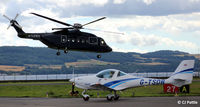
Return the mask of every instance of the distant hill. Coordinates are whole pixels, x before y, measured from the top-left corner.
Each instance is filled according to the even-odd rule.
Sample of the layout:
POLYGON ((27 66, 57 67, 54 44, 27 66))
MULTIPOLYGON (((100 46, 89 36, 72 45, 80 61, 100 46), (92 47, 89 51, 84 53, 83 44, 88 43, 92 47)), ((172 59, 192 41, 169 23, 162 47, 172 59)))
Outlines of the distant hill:
MULTIPOLYGON (((8 73, 17 72, 22 74, 25 73, 33 74, 56 73, 71 73, 72 67, 75 67, 76 73, 95 73, 101 70, 109 68, 119 69, 126 72, 173 72, 181 60, 191 59, 195 59, 197 62, 199 57, 198 55, 194 55, 184 52, 176 51, 164 50, 142 54, 138 53, 131 52, 127 53, 119 52, 112 52, 103 54, 101 59, 96 58, 97 53, 81 52, 75 52, 71 51, 67 54, 61 53, 61 56, 56 56, 56 50, 51 49, 42 47, 19 47, 9 46, 0 47, 0 73, 8 73), (21 67, 24 69, 13 70, 10 68, 18 68, 21 67), (7 69, 4 67, 9 67, 7 69)), ((196 63, 196 67, 199 63, 196 63)), ((197 66, 196 68, 195 70, 197 70, 197 66)))

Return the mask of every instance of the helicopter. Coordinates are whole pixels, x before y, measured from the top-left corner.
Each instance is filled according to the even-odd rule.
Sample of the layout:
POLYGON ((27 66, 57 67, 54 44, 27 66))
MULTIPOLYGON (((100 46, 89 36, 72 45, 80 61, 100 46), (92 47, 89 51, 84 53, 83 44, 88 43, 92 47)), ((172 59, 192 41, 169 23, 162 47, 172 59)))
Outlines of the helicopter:
MULTIPOLYGON (((13 26, 17 33, 18 37, 28 39, 38 40, 42 42, 44 44, 48 46, 48 48, 56 49, 57 51, 56 55, 59 56, 60 54, 60 50, 64 50, 64 53, 68 53, 68 51, 82 51, 100 53, 104 53, 111 52, 112 50, 112 48, 106 44, 106 43, 103 38, 99 37, 94 34, 80 31, 82 29, 87 29, 89 28, 84 28, 85 26, 104 19, 107 17, 102 17, 82 25, 83 24, 76 23, 72 25, 55 19, 48 17, 35 13, 29 13, 39 17, 44 18, 57 23, 67 26, 68 27, 58 28, 52 28, 52 30, 56 30, 56 31, 48 33, 25 33, 22 29, 22 28, 18 23, 16 20, 19 15, 20 14, 15 14, 17 15, 13 18, 15 19, 10 19, 8 16, 4 15, 3 16, 10 21, 10 23, 7 29, 9 29, 11 25, 12 26, 13 26)), ((104 32, 120 34, 121 33, 115 32, 104 31, 104 32)), ((97 58, 101 58, 101 54, 97 54, 97 58)), ((88 29, 91 30, 96 30, 94 29, 88 29)))

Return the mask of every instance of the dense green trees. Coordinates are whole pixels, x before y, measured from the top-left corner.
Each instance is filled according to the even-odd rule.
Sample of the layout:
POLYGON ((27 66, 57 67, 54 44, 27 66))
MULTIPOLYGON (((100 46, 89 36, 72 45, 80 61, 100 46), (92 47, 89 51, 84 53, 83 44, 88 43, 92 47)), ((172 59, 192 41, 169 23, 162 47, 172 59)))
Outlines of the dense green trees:
MULTIPOLYGON (((75 62, 79 60, 88 60, 93 59, 108 62, 121 63, 118 65, 114 65, 110 64, 104 65, 98 65, 86 67, 81 67, 75 68, 77 74, 78 73, 95 73, 101 70, 109 68, 119 69, 126 72, 172 72, 177 66, 180 62, 182 60, 189 59, 193 59, 198 60, 193 56, 189 55, 189 53, 182 52, 176 51, 172 51, 166 50, 148 53, 144 54, 136 53, 129 52, 131 53, 114 52, 102 54, 102 58, 101 59, 97 59, 96 57, 96 53, 80 52, 73 52, 71 51, 67 54, 61 53, 61 55, 60 56, 56 56, 56 50, 51 49, 42 47, 15 47, 3 46, 5 47, 0 47, 0 65, 14 65, 23 66, 26 64, 50 65, 61 65, 62 69, 58 70, 52 69, 38 69, 26 68, 25 71, 24 71, 20 73, 39 74, 45 74, 48 72, 49 74, 54 73, 71 73, 71 68, 66 68, 63 63, 70 62, 75 62), (167 65, 158 65, 160 64, 153 65, 149 65, 145 63, 164 63, 167 65)), ((198 63, 196 63, 196 67, 198 63)), ((2 70, 1 73, 3 72, 2 70)))

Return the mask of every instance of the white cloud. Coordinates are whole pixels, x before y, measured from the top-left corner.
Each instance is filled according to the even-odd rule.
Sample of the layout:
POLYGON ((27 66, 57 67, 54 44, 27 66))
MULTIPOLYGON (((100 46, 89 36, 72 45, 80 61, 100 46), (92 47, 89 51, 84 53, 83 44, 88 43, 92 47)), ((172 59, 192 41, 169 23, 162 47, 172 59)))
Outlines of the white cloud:
POLYGON ((17 0, 17 2, 21 2, 20 3, 24 1, 25 0, 17 0))
MULTIPOLYGON (((55 4, 62 7, 68 6, 77 6, 91 4, 97 6, 101 6, 105 5, 108 1, 109 0, 37 0, 39 1, 45 3, 43 2, 48 3, 55 4)), ((75 8, 77 7, 73 7, 75 8)))
POLYGON ((20 39, 18 38, 16 33, 14 29, 12 28, 11 28, 8 30, 7 31, 8 24, 2 23, 0 23, 1 24, 0 29, 5 32, 0 32, 0 36, 1 34, 0 39, 0 46, 26 46, 29 44, 25 42, 27 40, 20 39))
POLYGON ((147 5, 149 5, 156 1, 157 0, 141 0, 147 5))
POLYGON ((143 53, 147 53, 149 51, 145 50, 137 49, 138 48, 132 49, 126 49, 118 48, 114 46, 112 46, 113 51, 116 52, 123 52, 127 53, 128 52, 132 52, 143 53))
POLYGON ((6 8, 3 4, 2 6, 0 5, 1 6, 0 11, 1 16, 2 15, 5 14, 6 8))
POLYGON ((197 2, 200 2, 200 0, 188 0, 191 2, 195 2, 193 3, 197 2))
POLYGON ((186 41, 177 41, 176 40, 175 45, 178 45, 180 47, 190 49, 198 49, 198 46, 194 43, 186 41))
POLYGON ((45 16, 51 17, 58 18, 59 14, 59 13, 54 12, 53 13, 51 9, 42 9, 44 8, 38 9, 34 9, 30 8, 26 10, 21 13, 22 16, 30 17, 34 17, 33 16, 32 14, 29 14, 33 12, 44 15, 45 16))
POLYGON ((116 4, 121 4, 125 2, 127 0, 113 0, 113 3, 116 4))

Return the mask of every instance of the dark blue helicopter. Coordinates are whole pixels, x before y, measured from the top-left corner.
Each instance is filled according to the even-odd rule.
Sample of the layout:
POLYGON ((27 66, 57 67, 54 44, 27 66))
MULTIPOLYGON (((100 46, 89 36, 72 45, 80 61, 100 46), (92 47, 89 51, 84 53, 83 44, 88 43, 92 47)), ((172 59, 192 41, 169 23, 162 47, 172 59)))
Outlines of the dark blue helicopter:
MULTIPOLYGON (((31 39, 40 41, 49 47, 50 48, 59 50, 57 52, 56 55, 60 55, 60 50, 64 50, 64 53, 66 53, 70 50, 71 51, 84 51, 91 52, 102 53, 111 52, 112 50, 112 48, 107 45, 103 38, 97 36, 93 34, 80 31, 80 29, 86 29, 82 27, 98 21, 99 21, 106 18, 107 17, 103 17, 98 19, 82 25, 78 23, 76 23, 73 25, 63 22, 57 20, 41 15, 35 13, 31 13, 31 14, 50 20, 67 26, 69 27, 61 28, 52 28, 52 30, 56 30, 55 32, 47 33, 25 33, 22 29, 22 28, 18 23, 16 20, 19 14, 16 15, 14 19, 11 19, 5 15, 2 15, 10 21, 10 25, 7 27, 13 26, 17 32, 18 33, 18 37, 23 38, 31 39)), ((100 56, 98 53, 97 58, 101 58, 101 54, 100 56)), ((111 33, 115 33, 116 32, 112 32, 104 31, 105 32, 111 33)), ((91 30, 96 30, 94 29, 88 29, 91 30)))

